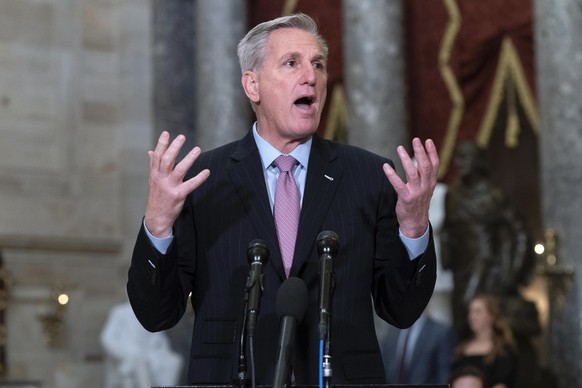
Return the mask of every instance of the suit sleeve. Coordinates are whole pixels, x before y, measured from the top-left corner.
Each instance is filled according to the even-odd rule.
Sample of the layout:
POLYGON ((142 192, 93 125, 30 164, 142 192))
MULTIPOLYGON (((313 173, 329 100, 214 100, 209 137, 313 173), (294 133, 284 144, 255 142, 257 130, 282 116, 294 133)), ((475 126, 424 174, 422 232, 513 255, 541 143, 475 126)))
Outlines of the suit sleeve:
POLYGON ((432 227, 429 227, 430 236, 427 249, 420 255, 411 261, 398 233, 399 226, 396 216, 395 208, 397 197, 395 192, 386 178, 380 201, 377 221, 373 288, 372 293, 377 314, 389 323, 399 328, 406 328, 411 326, 420 316, 426 307, 432 295, 436 281, 436 256, 433 237, 432 227))
POLYGON ((161 254, 154 246, 149 239, 142 223, 135 245, 128 274, 127 292, 131 305, 136 316, 144 328, 152 332, 164 330, 171 328, 179 321, 184 314, 194 275, 195 261, 194 233, 191 213, 187 204, 173 228, 175 237, 166 254, 161 254))

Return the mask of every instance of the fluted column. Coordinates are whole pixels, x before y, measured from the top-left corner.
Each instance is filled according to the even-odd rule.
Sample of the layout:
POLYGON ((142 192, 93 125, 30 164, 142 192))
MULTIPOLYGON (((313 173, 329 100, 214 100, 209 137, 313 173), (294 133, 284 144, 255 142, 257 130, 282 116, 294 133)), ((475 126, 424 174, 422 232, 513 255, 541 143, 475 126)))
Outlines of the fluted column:
POLYGON ((348 109, 347 131, 349 143, 396 160, 399 165, 396 150, 397 145, 408 143, 406 126, 407 118, 405 102, 406 97, 403 42, 402 19, 403 8, 400 1, 352 0, 343 0, 344 77, 348 109))
POLYGON ((193 0, 154 0, 152 4, 153 32, 153 104, 154 134, 153 145, 163 130, 169 131, 174 138, 177 134, 186 134, 187 142, 182 153, 192 148, 195 143, 195 125, 197 111, 195 97, 195 41, 194 37, 195 9, 193 0))
POLYGON ((582 346, 581 308, 582 296, 581 280, 582 269, 582 171, 580 160, 582 153, 582 4, 582 0, 535 0, 535 32, 536 70, 541 127, 540 140, 542 189, 544 226, 554 230, 558 238, 556 266, 560 269, 572 268, 575 272, 571 278, 565 275, 572 282, 561 287, 555 276, 550 284, 550 316, 549 329, 550 365, 558 378, 560 387, 582 387, 582 346), (560 287, 565 291, 560 300, 560 287))
POLYGON ((211 149, 230 141, 236 140, 249 130, 250 106, 241 86, 241 74, 236 52, 237 44, 247 31, 246 14, 246 2, 238 0, 196 0, 196 26, 197 54, 196 58, 197 108, 197 142, 203 149, 211 149))

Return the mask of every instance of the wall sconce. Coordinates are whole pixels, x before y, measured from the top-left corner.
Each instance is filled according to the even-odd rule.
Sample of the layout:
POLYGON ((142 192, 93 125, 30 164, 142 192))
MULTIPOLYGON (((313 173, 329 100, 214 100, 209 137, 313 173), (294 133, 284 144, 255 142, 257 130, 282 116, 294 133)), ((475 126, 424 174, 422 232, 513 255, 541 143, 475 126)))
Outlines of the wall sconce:
POLYGON ((548 280, 548 285, 550 302, 554 305, 557 312, 561 312, 565 306, 566 296, 572 286, 574 273, 574 269, 570 267, 564 267, 559 265, 558 246, 557 236, 552 229, 547 229, 544 234, 544 243, 537 244, 534 249, 539 258, 537 265, 537 272, 548 280))
POLYGON ((62 334, 66 312, 66 307, 68 303, 69 299, 68 295, 64 292, 60 286, 55 286, 52 288, 50 302, 51 309, 47 312, 38 315, 38 318, 42 325, 43 331, 47 338, 47 347, 52 348, 58 347, 61 344, 62 334))

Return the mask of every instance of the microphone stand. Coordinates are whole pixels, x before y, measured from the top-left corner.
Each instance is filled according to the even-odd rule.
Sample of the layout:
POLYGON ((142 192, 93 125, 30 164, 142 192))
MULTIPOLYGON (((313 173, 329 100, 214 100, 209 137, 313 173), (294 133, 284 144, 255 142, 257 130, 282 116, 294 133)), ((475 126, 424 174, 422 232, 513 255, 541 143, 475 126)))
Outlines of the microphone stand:
POLYGON ((246 346, 247 348, 246 339, 246 330, 248 302, 248 288, 245 293, 244 302, 245 300, 244 306, 242 323, 241 328, 239 355, 238 375, 237 384, 239 388, 247 388, 248 377, 247 376, 247 359, 246 346))
MULTIPOLYGON (((256 388, 254 353, 254 333, 258 309, 249 309, 249 302, 252 287, 258 282, 259 289, 263 291, 263 275, 259 276, 255 276, 255 271, 250 271, 245 288, 245 303, 242 327, 241 328, 241 336, 239 364, 239 388, 246 388, 248 381, 246 363, 247 347, 250 348, 249 356, 250 360, 251 376, 251 384, 252 388, 256 388)), ((253 297, 260 297, 256 293, 253 297)))
POLYGON ((238 384, 240 388, 246 388, 248 382, 247 371, 247 349, 250 357, 251 377, 252 387, 256 388, 254 353, 254 332, 258 317, 260 298, 264 289, 262 267, 267 261, 269 255, 269 251, 266 244, 263 240, 258 239, 251 241, 247 250, 247 258, 251 267, 245 286, 244 309, 241 330, 238 377, 238 384))
POLYGON ((335 285, 335 275, 333 269, 333 264, 332 257, 336 256, 339 248, 339 241, 336 232, 324 231, 319 234, 316 241, 316 245, 317 251, 320 256, 320 269, 321 279, 319 299, 319 305, 320 319, 318 328, 320 341, 320 375, 319 382, 320 388, 331 388, 331 383, 333 374, 331 358, 331 319, 332 297, 335 285))
MULTIPOLYGON (((328 335, 324 342, 323 346, 322 367, 323 386, 326 388, 331 388, 331 382, 333 374, 331 363, 331 343, 330 334, 328 330, 328 335)), ((328 329, 329 331, 329 324, 328 329)))
MULTIPOLYGON (((326 311, 321 312, 324 318, 319 327, 321 347, 320 349, 321 357, 320 361, 321 365, 320 374, 320 388, 331 388, 331 384, 333 373, 331 359, 331 302, 326 311)), ((330 274, 331 280, 329 297, 333 292, 334 278, 333 273, 330 274)), ((321 260, 330 260, 329 265, 331 265, 331 256, 326 254, 321 260)))

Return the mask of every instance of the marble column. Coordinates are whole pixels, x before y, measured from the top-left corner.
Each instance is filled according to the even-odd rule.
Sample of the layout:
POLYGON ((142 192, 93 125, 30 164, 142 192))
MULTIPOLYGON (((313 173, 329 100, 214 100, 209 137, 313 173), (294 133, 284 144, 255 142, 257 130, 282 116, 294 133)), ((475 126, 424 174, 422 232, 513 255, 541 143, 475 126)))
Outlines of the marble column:
POLYGON ((197 0, 196 5, 196 40, 197 54, 196 58, 197 114, 196 126, 197 130, 197 142, 203 149, 210 149, 239 138, 250 129, 250 105, 242 89, 241 82, 241 73, 236 52, 237 44, 247 31, 246 2, 241 0, 197 0))
POLYGON ((400 1, 352 0, 343 0, 344 77, 348 109, 347 129, 348 133, 348 142, 384 156, 392 158, 399 167, 400 164, 396 152, 397 145, 407 145, 407 121, 403 39, 402 18, 403 9, 400 1))
POLYGON ((580 276, 582 272, 582 202, 582 169, 579 164, 582 153, 582 25, 582 0, 535 0, 535 34, 536 70, 541 129, 540 138, 543 219, 544 227, 553 229, 557 237, 556 263, 550 262, 550 273, 558 273, 565 269, 573 270, 573 275, 550 275, 550 302, 549 333, 550 365, 558 379, 560 387, 582 387, 582 346, 582 320, 581 313, 582 291, 580 276))
POLYGON ((162 131, 167 130, 174 137, 179 134, 186 134, 187 141, 182 154, 193 147, 195 143, 195 124, 197 115, 195 69, 195 3, 191 0, 154 0, 152 4, 153 32, 153 101, 154 137, 152 141, 154 145, 162 131))

